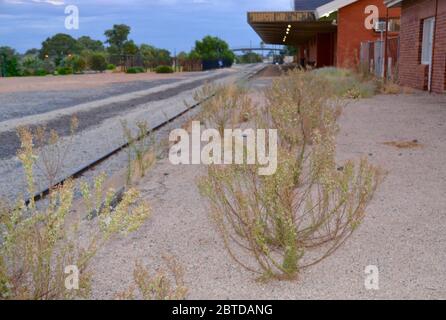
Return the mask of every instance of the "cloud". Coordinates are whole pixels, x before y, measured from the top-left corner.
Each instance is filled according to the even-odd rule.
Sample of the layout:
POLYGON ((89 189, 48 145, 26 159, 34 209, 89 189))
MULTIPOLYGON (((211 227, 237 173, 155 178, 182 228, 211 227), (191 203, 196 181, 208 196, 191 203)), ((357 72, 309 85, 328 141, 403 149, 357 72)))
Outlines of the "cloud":
POLYGON ((58 6, 63 5, 65 4, 63 0, 32 0, 32 2, 39 3, 45 3, 54 5, 58 6))
POLYGON ((57 6, 60 6, 65 4, 64 0, 5 0, 1 1, 4 2, 8 4, 23 4, 36 3, 49 4, 57 6))

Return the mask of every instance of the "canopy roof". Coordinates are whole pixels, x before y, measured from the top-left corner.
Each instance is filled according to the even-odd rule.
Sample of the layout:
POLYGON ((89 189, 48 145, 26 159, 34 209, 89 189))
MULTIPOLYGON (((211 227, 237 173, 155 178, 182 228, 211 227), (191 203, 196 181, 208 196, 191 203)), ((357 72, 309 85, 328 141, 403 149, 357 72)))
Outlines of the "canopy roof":
POLYGON ((270 44, 290 44, 294 45, 306 42, 318 33, 323 33, 336 31, 337 26, 328 20, 322 21, 316 19, 313 9, 310 11, 298 11, 276 12, 248 12, 248 22, 265 43, 270 44), (288 27, 290 31, 287 35, 287 32, 288 27))

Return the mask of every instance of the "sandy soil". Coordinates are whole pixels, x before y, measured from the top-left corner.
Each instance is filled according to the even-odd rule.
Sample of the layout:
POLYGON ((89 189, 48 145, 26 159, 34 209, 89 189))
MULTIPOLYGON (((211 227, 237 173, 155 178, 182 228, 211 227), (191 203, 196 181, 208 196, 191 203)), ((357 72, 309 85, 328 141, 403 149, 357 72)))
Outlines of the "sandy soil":
POLYGON ((153 215, 141 229, 127 238, 114 241, 95 258, 93 292, 96 299, 111 299, 116 292, 126 289, 132 282, 133 261, 138 259, 154 270, 162 264, 161 255, 167 253, 176 256, 185 269, 190 299, 409 299, 446 298, 446 214, 445 210, 446 170, 446 95, 418 95, 379 96, 349 104, 340 120, 341 130, 338 139, 338 161, 365 157, 389 172, 368 209, 364 223, 342 248, 326 260, 301 274, 298 281, 261 283, 255 282, 255 276, 240 267, 229 258, 210 218, 208 210, 196 187, 195 180, 206 171, 200 166, 173 166, 165 159, 139 185, 153 209, 153 215), (380 271, 379 290, 365 290, 365 267, 376 264, 380 271), (419 145, 415 148, 398 148, 393 142, 416 140, 419 145))
POLYGON ((116 83, 123 83, 137 81, 147 81, 164 79, 192 77, 201 73, 184 73, 164 74, 148 73, 132 74, 105 72, 105 73, 62 76, 28 77, 0 78, 0 93, 22 92, 48 90, 54 91, 65 90, 73 90, 98 87, 101 87, 116 83))

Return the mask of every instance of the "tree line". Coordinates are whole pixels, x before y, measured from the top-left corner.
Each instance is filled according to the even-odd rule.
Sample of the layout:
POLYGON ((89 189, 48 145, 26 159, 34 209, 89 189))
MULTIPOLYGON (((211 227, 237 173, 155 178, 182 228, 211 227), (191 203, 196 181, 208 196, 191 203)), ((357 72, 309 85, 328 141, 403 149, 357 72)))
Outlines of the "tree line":
MULTIPOLYGON (((168 50, 145 44, 138 45, 129 38, 131 27, 124 24, 117 24, 104 32, 107 41, 95 40, 88 36, 83 36, 76 39, 67 34, 59 33, 43 41, 41 47, 28 50, 23 54, 19 54, 16 50, 10 47, 0 47, 0 76, 37 76, 51 74, 62 75, 66 74, 81 73, 86 70, 102 72, 108 69, 113 70, 119 65, 137 67, 132 69, 145 71, 161 66, 166 67, 171 66, 174 58, 168 50)), ((196 41, 195 46, 190 52, 180 52, 177 57, 177 61, 185 62, 190 61, 224 61, 224 66, 230 66, 234 62, 235 56, 225 41, 216 37, 206 36, 202 40, 196 41)))

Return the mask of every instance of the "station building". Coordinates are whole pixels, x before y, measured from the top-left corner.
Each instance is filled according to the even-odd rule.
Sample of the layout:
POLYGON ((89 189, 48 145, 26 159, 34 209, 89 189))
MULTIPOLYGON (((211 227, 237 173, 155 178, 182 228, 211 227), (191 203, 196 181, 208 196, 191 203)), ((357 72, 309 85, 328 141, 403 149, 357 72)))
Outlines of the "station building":
POLYGON ((248 22, 264 42, 268 44, 291 45, 298 48, 298 62, 303 65, 311 65, 315 67, 335 66, 342 67, 351 67, 356 65, 360 62, 361 43, 368 41, 377 41, 384 37, 398 36, 401 9, 397 7, 388 7, 384 4, 384 0, 294 0, 294 11, 280 12, 248 12, 248 22), (376 29, 380 21, 382 29, 376 29))
POLYGON ((446 0, 386 0, 386 5, 391 8, 401 8, 401 22, 399 64, 399 81, 402 85, 438 93, 445 93, 446 89, 446 0))

